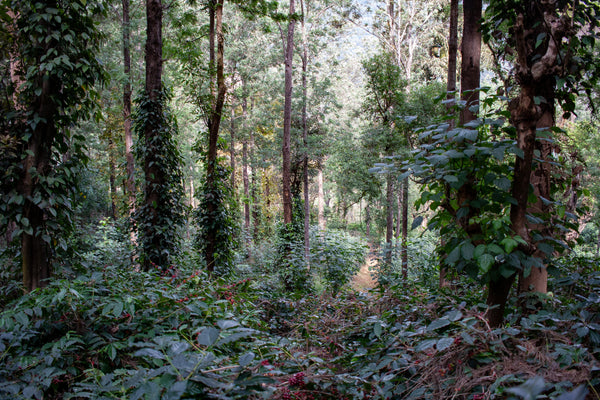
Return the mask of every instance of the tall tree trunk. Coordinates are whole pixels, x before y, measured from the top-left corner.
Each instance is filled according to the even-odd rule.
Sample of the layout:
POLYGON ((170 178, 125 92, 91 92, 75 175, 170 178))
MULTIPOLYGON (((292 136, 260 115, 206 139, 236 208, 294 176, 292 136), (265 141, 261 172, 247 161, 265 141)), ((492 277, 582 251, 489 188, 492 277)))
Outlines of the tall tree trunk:
MULTIPOLYGON (((145 92, 150 101, 157 105, 158 109, 153 110, 155 114, 148 117, 159 119, 153 122, 148 121, 145 125, 144 138, 144 143, 147 149, 152 149, 156 138, 160 135, 162 108, 161 104, 162 90, 162 7, 161 0, 146 0, 147 34, 145 54, 146 74, 145 92)), ((156 226, 159 226, 159 216, 155 205, 160 202, 158 188, 162 186, 165 180, 163 173, 151 157, 147 157, 144 161, 145 189, 145 196, 144 203, 150 217, 146 229, 146 237, 151 237, 152 241, 145 241, 145 254, 152 254, 154 249, 159 248, 158 236, 154 231, 156 226)), ((160 260, 151 259, 151 257, 144 257, 144 269, 149 270, 152 263, 160 265, 160 260)))
POLYGON ((304 0, 300 0, 301 5, 302 17, 301 23, 302 29, 303 52, 302 55, 302 96, 303 100, 302 113, 303 144, 304 148, 303 163, 303 182, 304 204, 304 241, 305 261, 309 266, 310 243, 309 233, 310 227, 310 207, 309 196, 308 151, 308 136, 307 113, 308 90, 307 85, 308 61, 308 44, 306 28, 306 14, 308 11, 308 3, 305 9, 304 0))
MULTIPOLYGON (((123 16, 122 16, 123 46, 123 65, 125 78, 125 82, 123 88, 123 112, 124 124, 125 146, 127 179, 126 188, 128 197, 129 215, 133 215, 135 211, 135 203, 136 197, 135 193, 134 158, 132 147, 133 145, 131 111, 131 98, 132 94, 131 81, 130 33, 130 29, 129 0, 122 0, 123 16)), ((132 232, 131 240, 133 245, 135 242, 135 236, 132 232)))
POLYGON ((318 221, 319 229, 324 230, 326 229, 326 223, 324 211, 325 207, 324 189, 323 184, 324 186, 323 175, 323 168, 320 162, 317 173, 318 198, 318 221))
MULTIPOLYGON (((448 40, 449 46, 448 62, 447 81, 447 94, 446 98, 449 100, 453 100, 457 97, 455 93, 457 89, 456 81, 457 75, 457 61, 458 39, 458 0, 451 0, 450 18, 449 27, 449 36, 448 40)), ((448 274, 447 268, 442 262, 440 266, 439 287, 447 287, 450 283, 447 278, 448 274)), ((447 108, 449 112, 453 114, 455 104, 451 103, 448 103, 447 108)), ((450 120, 450 125, 449 129, 453 129, 455 124, 455 117, 450 120)))
POLYGON ((290 0, 289 13, 290 20, 288 25, 287 38, 285 50, 285 83, 284 106, 282 158, 283 159, 282 174, 282 196, 284 216, 284 224, 292 224, 292 208, 291 185, 291 158, 290 154, 291 136, 291 126, 293 78, 293 71, 292 67, 293 59, 294 35, 295 19, 292 18, 295 13, 295 0, 290 0))
MULTIPOLYGON (((456 85, 458 38, 458 0, 451 0, 450 18, 449 25, 448 50, 449 50, 448 57, 447 86, 447 99, 450 100, 455 99, 456 85)), ((453 111, 454 104, 449 103, 447 107, 449 111, 453 111)), ((452 128, 454 124, 454 119, 451 120, 452 128)))
MULTIPOLYGON (((216 174, 217 162, 217 145, 220 125, 226 92, 226 88, 224 76, 224 47, 223 24, 223 6, 224 0, 217 0, 214 4, 214 9, 210 8, 214 15, 214 32, 210 32, 213 44, 215 35, 217 41, 216 64, 216 71, 217 93, 213 100, 212 110, 209 122, 209 142, 207 160, 207 168, 206 185, 208 193, 214 193, 217 189, 217 178, 216 174)), ((216 214, 218 205, 213 201, 209 201, 207 205, 207 213, 209 220, 207 223, 207 232, 205 252, 205 258, 208 272, 213 272, 215 267, 215 253, 218 228, 213 220, 216 214)))
POLYGON ((463 6, 464 12, 464 16, 463 35, 461 47, 462 58, 461 67, 461 99, 466 101, 467 106, 461 111, 460 118, 460 124, 462 125, 477 118, 477 113, 469 108, 479 105, 479 94, 478 89, 480 85, 480 66, 481 42, 480 21, 482 14, 482 0, 464 0, 463 6))

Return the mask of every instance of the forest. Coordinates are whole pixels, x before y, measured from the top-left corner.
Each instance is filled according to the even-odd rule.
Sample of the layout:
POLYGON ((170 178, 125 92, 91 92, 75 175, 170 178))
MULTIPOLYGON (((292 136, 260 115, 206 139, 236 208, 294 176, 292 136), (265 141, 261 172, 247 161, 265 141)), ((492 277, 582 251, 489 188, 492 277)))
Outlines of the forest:
POLYGON ((295 400, 341 399, 571 400, 600 399, 600 144, 600 2, 586 0, 0 0, 0 399, 258 399, 295 400))

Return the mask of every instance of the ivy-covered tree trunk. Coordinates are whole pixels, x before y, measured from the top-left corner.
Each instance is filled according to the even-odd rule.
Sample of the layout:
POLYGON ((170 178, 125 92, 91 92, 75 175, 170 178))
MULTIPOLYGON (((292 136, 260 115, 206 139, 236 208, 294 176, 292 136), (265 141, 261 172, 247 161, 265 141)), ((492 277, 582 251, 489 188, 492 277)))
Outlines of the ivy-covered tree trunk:
POLYGON ((158 205, 161 201, 160 196, 160 189, 165 183, 165 177, 163 171, 155 160, 154 148, 163 128, 164 121, 162 117, 163 111, 162 60, 162 16, 163 12, 161 0, 146 0, 147 32, 145 51, 145 58, 146 70, 145 95, 152 109, 146 116, 147 120, 144 127, 144 144, 146 151, 146 156, 144 160, 144 176, 145 180, 144 193, 144 206, 147 217, 143 228, 146 239, 144 243, 144 269, 149 270, 152 264, 161 266, 164 260, 159 256, 161 243, 159 234, 155 231, 160 228, 158 205))
POLYGON ((19 191, 25 199, 21 221, 28 220, 28 226, 23 231, 21 239, 21 252, 24 290, 28 292, 40 287, 45 286, 52 273, 49 243, 43 239, 44 223, 44 212, 33 199, 41 178, 47 176, 50 171, 50 156, 51 146, 57 132, 54 123, 54 114, 56 110, 56 106, 50 99, 58 94, 59 90, 55 82, 45 81, 42 85, 42 91, 34 106, 35 113, 45 121, 37 125, 33 131, 27 147, 27 155, 23 161, 23 172, 19 187, 19 191))
POLYGON ((6 97, 0 100, 3 117, 3 143, 10 143, 10 151, 3 154, 3 178, 0 182, 0 230, 12 229, 20 236, 23 283, 26 292, 45 286, 52 273, 52 261, 57 255, 56 248, 65 246, 63 237, 70 227, 71 199, 77 185, 74 179, 77 168, 83 161, 83 145, 76 135, 70 135, 69 130, 81 120, 89 117, 95 106, 88 89, 104 76, 94 56, 99 44, 99 36, 93 21, 94 13, 99 11, 98 4, 90 2, 87 7, 80 1, 35 1, 23 0, 3 3, 2 38, 11 44, 2 50, 8 51, 8 65, 1 68, 10 74, 10 82, 3 81, 6 97), (61 36, 64 31, 73 33, 63 40, 61 36))
POLYGON ((547 273, 544 260, 549 255, 540 250, 538 243, 530 232, 536 232, 543 237, 554 237, 551 228, 542 223, 535 224, 527 220, 527 214, 543 216, 550 212, 550 207, 543 201, 552 199, 551 186, 552 173, 550 159, 552 152, 557 151, 556 145, 551 141, 551 129, 555 124, 555 71, 563 61, 558 43, 554 43, 568 33, 570 22, 567 17, 560 18, 557 14, 555 6, 548 4, 540 8, 530 8, 525 12, 518 14, 516 23, 513 29, 513 38, 517 52, 517 80, 521 89, 519 96, 510 102, 511 121, 517 128, 517 143, 523 154, 523 158, 517 157, 515 165, 515 182, 513 188, 513 197, 518 200, 511 208, 511 221, 514 231, 529 243, 525 252, 540 260, 529 270, 522 272, 520 278, 520 291, 547 292, 547 273), (540 35, 549 36, 541 46, 532 46, 531 41, 534 37, 539 41, 540 35), (529 188, 531 184, 537 199, 533 204, 528 203, 529 188))

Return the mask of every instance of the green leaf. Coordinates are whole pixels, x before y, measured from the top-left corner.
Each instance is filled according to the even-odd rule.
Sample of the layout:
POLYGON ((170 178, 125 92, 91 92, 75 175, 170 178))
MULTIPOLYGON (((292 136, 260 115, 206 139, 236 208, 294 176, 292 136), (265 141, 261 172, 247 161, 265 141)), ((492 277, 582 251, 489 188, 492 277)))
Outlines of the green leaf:
POLYGON ((415 351, 418 352, 424 351, 434 347, 437 343, 437 340, 435 339, 429 339, 419 343, 415 348, 415 351))
POLYGON ((213 327, 206 327, 198 336, 198 344, 206 346, 210 346, 214 344, 218 338, 220 333, 220 330, 213 327))
POLYGON ((251 363, 255 357, 255 354, 252 352, 248 352, 239 357, 238 362, 240 366, 245 367, 251 363))
POLYGON ((509 254, 518 246, 518 242, 515 240, 509 237, 502 239, 501 243, 504 247, 505 253, 509 254))
POLYGON ((539 394, 541 394, 544 390, 546 385, 543 378, 539 376, 537 376, 529 379, 523 384, 513 388, 506 389, 506 392, 519 396, 522 400, 535 400, 539 394))
POLYGON ((473 258, 474 254, 474 250, 475 248, 471 242, 465 242, 461 247, 461 254, 464 260, 470 260, 473 258))
POLYGON ((426 329, 426 331, 430 332, 447 326, 451 323, 447 318, 440 318, 436 320, 430 323, 430 324, 426 329))
POLYGON ((134 353, 134 356, 141 357, 150 357, 150 358, 163 360, 165 357, 163 353, 155 349, 151 348, 146 348, 139 350, 134 353))
POLYGON ((480 268, 481 272, 485 274, 485 273, 489 272, 490 268, 494 264, 495 260, 494 256, 491 255, 486 253, 481 256, 477 261, 480 268))
POLYGON ((460 256, 460 246, 457 246, 449 253, 447 258, 446 259, 446 263, 450 265, 452 265, 456 263, 459 260, 460 256))
POLYGON ((442 351, 450 347, 451 347, 454 342, 454 338, 450 337, 445 337, 447 338, 442 338, 438 340, 436 344, 436 348, 438 351, 442 351))
POLYGON ((413 221, 411 227, 412 231, 413 230, 417 228, 420 227, 423 221, 423 217, 421 216, 417 216, 413 221))
POLYGON ((473 255, 475 259, 479 259, 483 253, 484 254, 486 252, 487 246, 483 244, 479 244, 475 249, 473 255))

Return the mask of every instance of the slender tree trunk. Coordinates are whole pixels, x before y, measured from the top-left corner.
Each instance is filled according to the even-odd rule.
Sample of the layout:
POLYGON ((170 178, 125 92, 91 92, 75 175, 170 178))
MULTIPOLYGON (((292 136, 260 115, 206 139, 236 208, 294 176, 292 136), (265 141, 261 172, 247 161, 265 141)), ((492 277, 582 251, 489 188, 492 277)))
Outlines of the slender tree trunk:
MULTIPOLYGON (((248 247, 251 242, 251 232, 250 198, 249 168, 248 151, 248 139, 244 139, 242 145, 242 178, 243 182, 244 204, 244 228, 248 247)), ((245 97, 242 101, 242 114, 243 128, 245 129, 247 114, 247 100, 245 97)))
POLYGON ((255 241, 258 238, 261 221, 260 222, 259 197, 259 188, 261 188, 261 184, 258 175, 255 161, 255 147, 254 136, 252 132, 250 132, 250 144, 249 142, 250 157, 251 188, 250 189, 252 222, 253 234, 252 236, 255 241))
POLYGON ((232 104, 231 108, 230 131, 230 158, 231 178, 230 176, 231 183, 231 187, 235 194, 236 182, 235 177, 236 173, 235 148, 235 108, 232 104))
MULTIPOLYGON (((129 208, 129 212, 130 216, 134 214, 135 210, 135 202, 136 198, 135 194, 134 157, 132 147, 133 147, 131 109, 131 98, 132 94, 131 83, 131 68, 130 45, 130 31, 129 0, 122 0, 123 14, 122 31, 123 29, 123 65, 125 78, 125 82, 123 88, 123 111, 124 125, 125 145, 126 163, 127 181, 126 188, 128 196, 129 208)), ((135 245, 135 234, 132 233, 131 240, 135 245)))
MULTIPOLYGON (((214 9, 210 8, 214 15, 214 30, 211 34, 213 44, 215 35, 217 40, 216 67, 217 95, 214 99, 212 110, 209 122, 209 142, 207 160, 207 171, 206 182, 207 192, 212 194, 216 191, 217 181, 216 171, 217 165, 217 147, 220 125, 226 92, 226 88, 224 76, 224 47, 223 24, 223 0, 217 0, 214 4, 214 9)), ((207 223, 207 235, 206 239, 205 258, 208 272, 213 272, 215 267, 215 255, 217 235, 218 228, 214 222, 215 215, 217 211, 217 204, 213 201, 209 201, 207 205, 207 213, 209 220, 207 223)))
POLYGON ((108 142, 109 164, 109 184, 111 203, 111 216, 115 221, 117 218, 117 204, 116 206, 117 198, 117 194, 115 180, 116 170, 115 153, 116 149, 112 137, 109 137, 108 142))
POLYGON ((320 163, 317 173, 318 197, 318 225, 321 230, 326 230, 326 223, 324 210, 325 208, 325 203, 323 173, 323 168, 320 163))
MULTIPOLYGON (((146 0, 147 32, 145 60, 146 66, 146 81, 145 88, 146 96, 154 103, 158 105, 158 109, 153 110, 155 114, 148 118, 155 118, 159 121, 147 122, 144 134, 144 143, 147 149, 152 149, 156 138, 161 134, 160 130, 162 109, 160 105, 162 94, 162 7, 161 0, 146 0)), ((162 172, 154 162, 153 154, 149 154, 144 161, 145 187, 144 191, 145 195, 144 203, 150 217, 146 228, 146 236, 153 238, 150 242, 146 240, 144 252, 149 255, 153 253, 153 249, 159 248, 158 236, 154 231, 155 227, 160 225, 156 205, 160 202, 158 188, 162 186, 165 180, 162 172)), ((149 256, 144 258, 144 269, 149 270, 152 263, 160 265, 162 261, 153 259, 149 256)))
POLYGON ((402 234, 402 186, 400 185, 399 189, 400 189, 397 194, 397 206, 398 204, 396 216, 395 235, 396 238, 398 243, 400 243, 399 239, 401 238, 402 234))
POLYGON ((369 238, 371 233, 371 224, 370 205, 368 201, 365 209, 365 226, 366 224, 365 231, 366 237, 369 238))
POLYGON ((288 25, 287 38, 285 50, 285 81, 283 134, 282 157, 283 161, 282 174, 283 181, 282 188, 282 196, 284 215, 284 224, 292 224, 292 211, 291 184, 291 158, 290 154, 291 134, 292 93, 293 88, 293 84, 292 80, 293 76, 292 64, 293 60, 294 34, 295 20, 290 18, 295 14, 295 0, 290 0, 289 12, 290 20, 288 25))
POLYGON ((305 261, 309 266, 310 243, 309 235, 310 225, 310 206, 309 197, 308 150, 308 136, 307 113, 308 90, 307 85, 308 61, 308 45, 306 28, 305 24, 306 14, 308 11, 308 7, 305 8, 304 1, 300 0, 302 12, 302 21, 301 19, 302 31, 303 50, 302 59, 302 96, 303 100, 302 113, 303 144, 304 148, 303 163, 303 182, 304 204, 304 241, 305 261))
POLYGON ((190 167, 190 180, 189 184, 190 194, 190 205, 192 209, 195 209, 196 205, 195 198, 195 190, 194 179, 195 171, 193 163, 190 167))
POLYGON ((386 240, 385 259, 386 263, 391 264, 392 260, 392 253, 393 231, 393 225, 394 215, 393 210, 394 192, 393 177, 389 174, 387 178, 386 195, 386 240))
POLYGON ((404 280, 407 281, 408 271, 408 211, 409 189, 409 179, 405 178, 402 184, 402 246, 401 250, 402 266, 402 275, 404 280))

